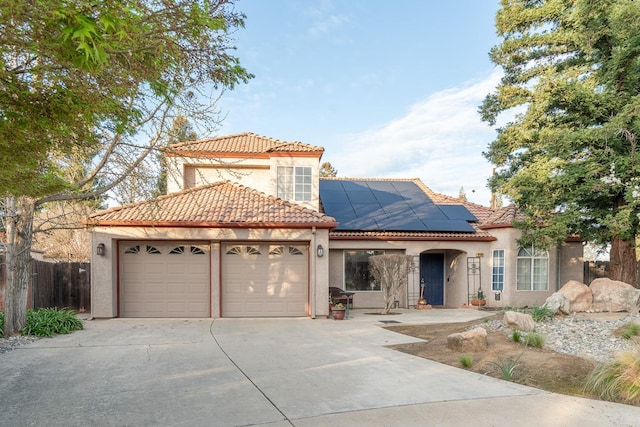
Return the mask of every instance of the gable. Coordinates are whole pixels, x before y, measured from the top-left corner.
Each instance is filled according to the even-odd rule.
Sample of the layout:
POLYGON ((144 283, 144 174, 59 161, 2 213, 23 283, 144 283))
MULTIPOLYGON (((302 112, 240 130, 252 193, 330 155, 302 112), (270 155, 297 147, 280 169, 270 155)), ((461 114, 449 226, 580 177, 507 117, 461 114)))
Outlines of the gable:
POLYGON ((470 223, 478 220, 464 205, 437 205, 414 180, 393 180, 321 179, 320 184, 320 197, 326 214, 336 219, 339 224, 336 230, 369 231, 449 232, 462 233, 476 233, 475 229, 470 223))

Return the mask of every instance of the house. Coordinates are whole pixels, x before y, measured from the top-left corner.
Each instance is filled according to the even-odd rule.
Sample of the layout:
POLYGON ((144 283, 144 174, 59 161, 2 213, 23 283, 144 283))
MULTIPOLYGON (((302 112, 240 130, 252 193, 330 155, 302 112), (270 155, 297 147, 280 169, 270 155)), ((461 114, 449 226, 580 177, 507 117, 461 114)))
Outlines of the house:
POLYGON ((423 294, 429 304, 456 307, 468 303, 471 295, 483 290, 490 306, 519 306, 540 304, 569 279, 582 279, 582 243, 571 240, 551 251, 517 247, 518 233, 512 226, 516 213, 512 206, 496 210, 433 192, 418 179, 367 179, 321 178, 318 171, 324 148, 297 142, 287 142, 247 133, 176 144, 167 149, 169 193, 155 199, 93 213, 86 222, 92 233, 92 312, 95 317, 217 317, 328 316, 328 287, 335 286, 354 292, 355 306, 371 308, 383 306, 382 291, 369 274, 368 257, 385 253, 402 253, 414 256, 414 266, 398 305, 411 308, 423 294))

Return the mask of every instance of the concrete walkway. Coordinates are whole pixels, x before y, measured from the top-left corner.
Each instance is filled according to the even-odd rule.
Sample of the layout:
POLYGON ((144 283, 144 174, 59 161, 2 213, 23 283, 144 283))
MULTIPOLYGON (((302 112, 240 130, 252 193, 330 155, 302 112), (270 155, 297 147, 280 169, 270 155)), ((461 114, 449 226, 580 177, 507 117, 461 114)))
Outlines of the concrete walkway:
POLYGON ((39 341, 0 356, 0 425, 95 426, 336 426, 562 426, 636 426, 640 417, 640 408, 630 406, 557 395, 472 373, 388 349, 383 346, 418 340, 382 329, 380 320, 390 320, 405 323, 436 323, 479 319, 487 314, 477 310, 399 310, 402 314, 391 316, 375 316, 356 310, 352 319, 341 321, 318 319, 117 319, 86 321, 84 331, 39 341))

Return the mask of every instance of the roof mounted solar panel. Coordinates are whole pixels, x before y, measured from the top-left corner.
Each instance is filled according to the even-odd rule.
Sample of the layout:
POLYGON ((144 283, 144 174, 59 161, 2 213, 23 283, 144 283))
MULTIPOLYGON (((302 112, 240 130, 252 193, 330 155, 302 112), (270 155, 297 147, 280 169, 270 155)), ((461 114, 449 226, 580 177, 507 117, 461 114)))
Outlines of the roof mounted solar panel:
POLYGON ((462 220, 423 220, 424 223, 429 231, 448 232, 475 232, 474 228, 466 221, 462 220))
POLYGON ((348 199, 354 204, 374 204, 379 206, 379 203, 372 192, 368 189, 366 190, 360 190, 352 191, 347 194, 348 199))
POLYGON ((478 221, 476 217, 463 205, 438 205, 438 206, 450 220, 462 220, 476 222, 478 221))
POLYGON ((475 229, 466 221, 476 221, 475 217, 462 205, 436 205, 423 190, 414 181, 347 180, 326 180, 320 179, 320 196, 326 214, 335 218, 339 223, 337 230, 388 231, 475 232, 475 229))

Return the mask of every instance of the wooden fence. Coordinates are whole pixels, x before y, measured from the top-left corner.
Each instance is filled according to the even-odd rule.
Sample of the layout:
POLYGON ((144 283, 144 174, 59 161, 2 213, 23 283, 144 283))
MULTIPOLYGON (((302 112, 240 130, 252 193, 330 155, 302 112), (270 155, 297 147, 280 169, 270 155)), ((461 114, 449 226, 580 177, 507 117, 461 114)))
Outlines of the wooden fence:
MULTIPOLYGON (((609 277, 609 261, 584 261, 584 274, 583 283, 590 285, 593 280, 597 278, 605 277, 609 277)), ((640 284, 640 262, 638 262, 637 269, 637 280, 640 284)))
MULTIPOLYGON (((29 287, 28 308, 65 308, 80 311, 90 311, 91 286, 90 273, 90 263, 70 262, 53 263, 37 260, 31 260, 31 282, 29 287)), ((4 291, 6 284, 6 265, 4 261, 4 255, 0 255, 0 309, 4 309, 4 291)))

